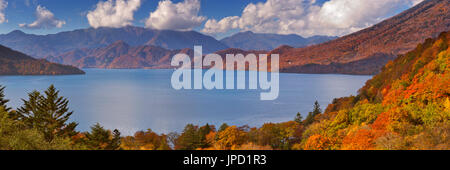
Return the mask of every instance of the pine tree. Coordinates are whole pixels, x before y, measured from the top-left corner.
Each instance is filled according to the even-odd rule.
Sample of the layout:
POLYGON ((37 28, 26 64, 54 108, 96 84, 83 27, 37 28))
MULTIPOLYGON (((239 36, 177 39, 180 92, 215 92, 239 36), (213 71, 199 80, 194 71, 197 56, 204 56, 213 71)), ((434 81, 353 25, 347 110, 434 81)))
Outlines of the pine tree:
POLYGON ((198 129, 198 127, 193 125, 194 124, 189 124, 184 128, 183 132, 179 138, 179 141, 177 141, 178 146, 179 144, 179 149, 188 150, 192 150, 196 149, 200 147, 200 139, 198 129))
POLYGON ((210 147, 207 141, 206 142, 206 137, 212 130, 213 132, 213 128, 208 124, 204 125, 206 126, 200 127, 199 132, 200 142, 199 140, 200 144, 201 149, 202 148, 206 148, 210 147))
POLYGON ((296 122, 300 124, 304 123, 303 122, 303 118, 300 112, 298 112, 294 120, 296 122))
POLYGON ((115 129, 113 132, 111 142, 108 148, 106 149, 112 150, 116 150, 120 149, 121 141, 121 132, 120 134, 119 130, 115 129))
POLYGON ((322 113, 320 106, 320 105, 317 100, 314 104, 314 108, 312 112, 309 112, 308 116, 307 117, 304 122, 304 125, 307 126, 312 124, 313 122, 314 124, 315 118, 316 116, 322 113))
POLYGON ((83 143, 91 149, 98 150, 112 150, 118 146, 112 141, 116 141, 116 138, 113 138, 110 132, 102 127, 99 123, 98 123, 91 127, 91 132, 85 133, 85 138, 83 138, 83 143))
POLYGON ((313 115, 317 115, 322 113, 322 111, 320 107, 320 103, 319 105, 318 101, 315 101, 314 106, 313 115))
POLYGON ((52 84, 45 92, 45 96, 36 91, 29 93, 29 99, 27 100, 22 99, 24 103, 24 105, 18 109, 15 117, 25 122, 25 124, 31 128, 35 128, 42 132, 45 136, 48 141, 52 141, 55 137, 55 136, 68 137, 76 135, 75 129, 77 125, 75 122, 67 123, 68 120, 73 113, 74 112, 69 112, 67 99, 59 96, 59 90, 58 92, 52 84))
POLYGON ((4 91, 5 87, 0 85, 0 107, 3 107, 4 111, 8 112, 12 109, 8 107, 7 106, 6 104, 10 101, 7 99, 5 99, 4 91))
POLYGON ((105 129, 98 123, 91 127, 91 132, 84 133, 85 137, 81 139, 81 142, 85 145, 90 149, 95 150, 118 150, 120 149, 121 141, 120 132, 116 129, 112 132, 109 130, 105 129))
POLYGON ((219 128, 218 132, 219 132, 223 131, 229 127, 229 125, 225 123, 223 123, 219 128))
POLYGON ((35 129, 31 129, 24 126, 23 122, 15 120, 11 118, 11 112, 7 112, 0 106, 0 150, 68 150, 79 149, 71 144, 70 140, 59 140, 51 142, 47 141, 42 133, 35 129))
POLYGON ((38 91, 34 91, 28 94, 29 99, 27 100, 29 101, 22 99, 23 103, 24 103, 22 107, 18 108, 18 109, 15 116, 14 117, 22 121, 30 128, 34 128, 41 129, 42 124, 40 122, 44 121, 43 120, 43 115, 40 114, 43 113, 39 111, 39 103, 42 99, 41 100, 41 95, 38 91))

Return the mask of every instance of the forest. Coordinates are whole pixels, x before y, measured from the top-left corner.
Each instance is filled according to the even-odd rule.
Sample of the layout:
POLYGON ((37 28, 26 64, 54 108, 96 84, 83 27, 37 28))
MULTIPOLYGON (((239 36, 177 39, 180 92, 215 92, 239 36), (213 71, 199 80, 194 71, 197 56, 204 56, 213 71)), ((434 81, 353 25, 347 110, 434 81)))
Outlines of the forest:
POLYGON ((381 72, 368 82, 359 91, 357 96, 352 96, 335 99, 325 110, 321 110, 318 102, 314 103, 307 117, 303 118, 300 113, 293 114, 293 120, 281 123, 266 123, 260 127, 238 126, 224 124, 219 127, 211 125, 199 125, 187 124, 181 133, 158 134, 150 129, 137 132, 132 136, 122 136, 118 130, 109 130, 104 128, 99 124, 94 124, 89 132, 76 132, 77 122, 70 122, 70 116, 74 113, 68 108, 69 100, 59 95, 59 91, 52 85, 44 92, 35 91, 29 94, 27 99, 23 99, 23 104, 20 108, 14 109, 8 107, 8 100, 4 93, 5 87, 0 86, 0 150, 450 150, 450 144, 450 66, 450 33, 445 32, 435 39, 428 39, 423 43, 418 45, 416 49, 398 57, 383 67, 381 72))
POLYGON ((75 67, 67 65, 63 65, 49 62, 44 59, 35 59, 29 56, 1 45, 0 46, 0 75, 62 75, 81 74, 85 74, 85 72, 75 67))

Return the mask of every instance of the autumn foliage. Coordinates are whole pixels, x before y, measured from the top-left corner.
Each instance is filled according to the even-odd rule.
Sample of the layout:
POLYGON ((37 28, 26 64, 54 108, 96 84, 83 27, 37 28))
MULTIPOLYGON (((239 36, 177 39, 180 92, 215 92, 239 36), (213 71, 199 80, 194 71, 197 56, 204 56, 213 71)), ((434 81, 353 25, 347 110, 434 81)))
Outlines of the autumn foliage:
MULTIPOLYGON (((52 100, 46 100, 37 93, 30 93, 30 101, 25 101, 25 106, 17 111, 13 110, 7 106, 8 100, 4 98, 2 85, 0 88, 0 132, 0 149, 97 149, 114 150, 118 149, 133 150, 273 150, 421 150, 450 150, 450 38, 450 33, 445 32, 435 39, 428 39, 414 50, 399 57, 385 66, 380 74, 376 75, 361 88, 357 96, 351 96, 333 100, 323 114, 317 101, 313 106, 313 109, 304 120, 299 113, 292 121, 279 123, 267 123, 258 128, 246 126, 231 126, 224 124, 218 128, 213 125, 207 124, 203 126, 188 124, 181 133, 159 134, 150 130, 137 132, 132 136, 122 137, 117 130, 112 131, 104 129, 98 124, 92 127, 90 132, 77 132, 72 129, 69 133, 54 133, 71 126, 64 125, 67 119, 63 119, 61 126, 56 129, 47 127, 42 127, 36 122, 43 121, 34 115, 43 115, 49 117, 50 122, 54 122, 53 117, 48 116, 48 109, 37 107, 36 101, 43 103, 56 103, 52 100)), ((63 113, 68 111, 65 100, 52 110, 63 113)), ((54 94, 55 90, 50 87, 48 94, 54 94)))
POLYGON ((449 133, 450 127, 449 97, 450 93, 450 51, 449 47, 450 39, 450 33, 443 33, 436 39, 428 39, 414 50, 404 55, 399 56, 396 60, 390 62, 384 67, 382 72, 367 82, 365 86, 359 91, 359 95, 355 97, 337 99, 329 106, 324 114, 323 119, 310 126, 308 135, 303 145, 303 149, 333 149, 356 150, 395 149, 450 149, 449 133), (330 135, 342 140, 337 142, 334 148, 328 147, 330 135))
MULTIPOLYGON (((247 126, 229 126, 225 124, 218 129, 210 125, 201 126, 187 125, 185 129, 172 144, 174 149, 227 150, 285 150, 289 149, 302 150, 407 150, 450 149, 450 72, 450 33, 442 33, 437 39, 427 39, 423 44, 419 44, 416 49, 391 61, 383 68, 381 73, 369 80, 364 87, 360 89, 358 95, 333 100, 323 114, 317 102, 314 106, 314 110, 304 120, 299 113, 293 121, 281 123, 267 123, 258 128, 251 128, 247 126)), ((160 143, 156 141, 148 141, 152 143, 160 143)))

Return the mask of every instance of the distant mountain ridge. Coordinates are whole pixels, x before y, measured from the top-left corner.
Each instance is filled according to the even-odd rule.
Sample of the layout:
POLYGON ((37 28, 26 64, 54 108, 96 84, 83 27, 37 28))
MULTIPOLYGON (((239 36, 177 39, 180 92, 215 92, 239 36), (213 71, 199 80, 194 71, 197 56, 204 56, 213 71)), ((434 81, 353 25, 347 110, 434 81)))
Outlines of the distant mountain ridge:
MULTIPOLYGON (((270 51, 258 49, 252 50, 245 50, 237 48, 231 48, 211 37, 195 32, 157 31, 136 27, 127 27, 119 29, 106 28, 77 30, 50 35, 46 38, 54 36, 71 37, 66 39, 59 44, 41 43, 33 43, 43 36, 27 35, 29 41, 23 38, 24 33, 17 31, 6 34, 11 38, 7 40, 2 39, 5 35, 0 35, 0 42, 17 43, 30 52, 40 53, 42 51, 59 51, 59 54, 46 55, 48 60, 65 64, 70 64, 80 67, 121 68, 170 68, 168 65, 172 56, 181 51, 190 52, 192 47, 206 42, 212 42, 203 45, 203 53, 216 52, 220 54, 240 53, 247 54, 251 52, 257 53, 280 54, 280 72, 309 73, 377 74, 388 61, 394 59, 399 55, 411 50, 428 37, 437 37, 441 32, 450 31, 450 1, 434 0, 426 0, 412 8, 405 11, 376 25, 340 38, 316 45, 300 48, 283 45, 270 51), (212 52, 210 47, 217 47, 217 43, 222 45, 212 52), (74 47, 66 46, 75 43, 74 47), (145 45, 138 45, 144 41, 145 45), (177 48, 185 50, 172 50, 177 48), (187 48, 181 48, 186 44, 187 48)), ((252 35, 255 33, 245 32, 241 35, 252 35)), ((259 48, 265 48, 264 42, 259 48)), ((292 38, 296 35, 286 35, 292 38)))
POLYGON ((84 72, 76 67, 52 63, 42 59, 35 59, 22 53, 13 50, 7 47, 0 45, 0 75, 56 75, 79 74, 84 74, 84 72))
POLYGON ((78 49, 87 48, 94 48, 105 47, 119 40, 123 41, 132 46, 139 46, 146 45, 157 46, 168 49, 173 50, 179 49, 192 48, 196 45, 202 45, 204 52, 212 52, 222 50, 229 47, 214 38, 194 31, 184 31, 156 30, 130 26, 122 28, 95 28, 81 29, 72 31, 62 32, 56 34, 42 35, 27 34, 17 30, 7 34, 0 35, 0 44, 1 44, 35 57, 41 58, 49 56, 55 56, 60 54, 78 49))
MULTIPOLYGON (((189 48, 178 50, 169 50, 161 47, 144 45, 145 46, 132 46, 123 41, 119 40, 105 47, 87 49, 78 49, 55 56, 51 56, 44 58, 50 61, 68 65, 72 65, 81 68, 95 68, 118 69, 136 69, 140 68, 149 69, 169 69, 176 68, 171 65, 172 57, 180 53, 187 54, 193 62, 194 51, 189 48)), ((257 50, 245 50, 234 48, 230 48, 214 52, 225 59, 226 54, 241 54, 246 55, 251 53, 258 54, 264 54, 269 51, 257 50)), ((203 55, 209 54, 203 52, 203 55)))
MULTIPOLYGON (((379 72, 381 67, 387 62, 378 62, 380 61, 405 53, 413 49, 427 38, 432 37, 437 37, 441 32, 450 31, 450 1, 446 0, 425 0, 412 8, 371 27, 343 37, 322 44, 310 46, 305 48, 294 48, 287 50, 280 54, 280 67, 283 72, 306 73, 334 73, 357 74, 374 74, 379 72), (355 67, 354 63, 360 61, 369 59, 379 63, 374 67, 370 67, 364 70, 355 71, 351 71, 352 68, 341 69, 343 67, 355 67), (319 66, 321 71, 315 71, 319 66), (341 68, 336 70, 338 64, 341 68)), ((364 64, 356 66, 364 68, 364 64)))
POLYGON ((193 50, 187 48, 180 50, 170 50, 155 46, 137 46, 133 47, 123 41, 119 40, 105 47, 90 49, 79 49, 56 56, 52 56, 45 58, 48 60, 54 62, 71 65, 82 68, 96 68, 119 69, 134 69, 138 68, 155 69, 163 69, 172 68, 170 65, 171 58, 178 53, 184 53, 193 56, 193 50))
POLYGON ((271 50, 275 49, 280 46, 286 45, 298 48, 301 47, 305 47, 309 45, 313 45, 318 44, 332 40, 338 37, 326 36, 315 36, 307 38, 294 34, 284 35, 278 34, 274 34, 254 33, 250 31, 241 32, 225 38, 219 41, 225 44, 231 48, 237 48, 245 50, 271 50))

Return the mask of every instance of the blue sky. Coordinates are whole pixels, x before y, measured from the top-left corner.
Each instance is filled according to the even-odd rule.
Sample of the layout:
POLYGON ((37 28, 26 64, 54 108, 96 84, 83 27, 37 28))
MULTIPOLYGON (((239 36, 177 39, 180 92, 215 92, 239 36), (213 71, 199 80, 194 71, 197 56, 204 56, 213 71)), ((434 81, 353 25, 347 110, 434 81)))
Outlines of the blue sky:
MULTIPOLYGON (((291 33, 309 36, 320 34, 335 35, 343 35, 364 28, 409 8, 421 0, 316 0, 185 0, 173 0, 164 8, 158 0, 116 0, 120 1, 137 1, 140 5, 132 5, 136 10, 117 15, 125 18, 131 14, 132 20, 128 19, 131 25, 159 29, 194 30, 218 37, 222 37, 238 31, 248 31, 287 34, 291 33), (182 10, 175 5, 181 3, 189 9, 194 9, 187 15, 191 15, 188 19, 177 16, 163 16, 164 12, 172 10, 182 10), (372 13, 364 8, 371 8, 372 13), (152 18, 150 13, 154 13, 152 18), (180 24, 170 24, 174 22, 180 24)), ((97 9, 97 3, 107 0, 0 0, 7 4, 6 8, 0 10, 0 16, 3 12, 5 20, 0 26, 0 35, 18 29, 27 33, 40 34, 49 34, 94 26, 88 21, 87 14, 96 10, 100 19, 107 18, 106 14, 97 9), (49 18, 44 17, 43 22, 32 23, 38 20, 37 13, 38 5, 41 13, 50 12, 54 16, 49 18)), ((119 27, 124 26, 102 21, 95 23, 99 26, 106 26, 119 27)), ((115 0, 110 0, 116 6, 115 0)))
MULTIPOLYGON (((90 10, 94 10, 98 0, 34 0, 28 0, 29 6, 25 5, 27 0, 8 0, 8 7, 4 10, 9 23, 4 23, 0 25, 0 34, 7 33, 17 29, 22 30, 27 33, 42 34, 54 33, 62 31, 67 31, 82 28, 86 28, 90 27, 85 14, 90 10), (46 29, 27 29, 21 28, 17 25, 24 23, 32 23, 35 19, 35 11, 38 4, 45 7, 55 14, 56 17, 67 22, 62 28, 46 29)), ((239 15, 247 4, 266 1, 264 0, 204 0, 200 2, 202 7, 199 14, 216 18, 222 18, 231 15, 239 15)), ((143 0, 142 6, 136 11, 134 25, 139 26, 143 26, 146 24, 142 21, 147 17, 148 17, 150 12, 155 10, 158 4, 158 0, 143 0)), ((171 0, 175 3, 182 1, 183 0, 171 0)))

